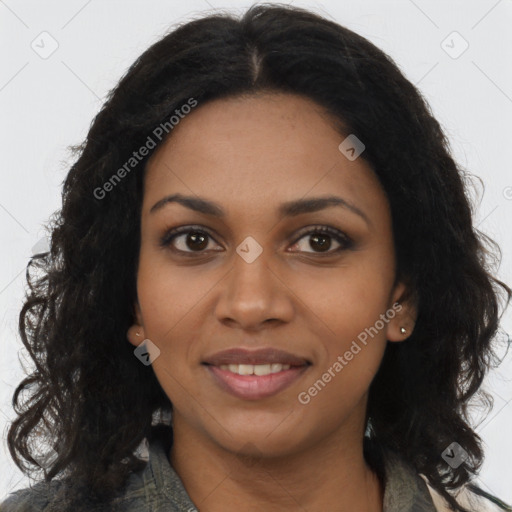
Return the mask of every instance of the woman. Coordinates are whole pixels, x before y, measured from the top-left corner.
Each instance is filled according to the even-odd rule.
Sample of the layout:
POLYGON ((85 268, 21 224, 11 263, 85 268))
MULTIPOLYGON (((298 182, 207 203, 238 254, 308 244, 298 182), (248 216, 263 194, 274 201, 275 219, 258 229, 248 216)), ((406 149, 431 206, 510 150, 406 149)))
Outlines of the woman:
POLYGON ((499 325, 499 291, 510 301, 511 289, 487 271, 485 239, 473 225, 461 171, 448 152, 446 138, 420 94, 384 53, 355 33, 304 10, 274 6, 254 6, 240 20, 217 14, 183 25, 149 48, 129 69, 97 116, 64 185, 63 206, 52 227, 51 250, 31 261, 43 274, 32 285, 20 318, 21 336, 38 367, 17 388, 14 399, 18 414, 7 435, 11 454, 21 468, 43 467, 47 481, 9 496, 0 510, 350 511, 389 512, 512 510, 470 483, 484 460, 480 440, 466 419, 468 401, 479 389, 494 354, 492 344, 499 325), (42 433, 53 449, 43 461, 28 441, 42 433), (32 397, 21 405, 21 391, 31 387, 32 397))

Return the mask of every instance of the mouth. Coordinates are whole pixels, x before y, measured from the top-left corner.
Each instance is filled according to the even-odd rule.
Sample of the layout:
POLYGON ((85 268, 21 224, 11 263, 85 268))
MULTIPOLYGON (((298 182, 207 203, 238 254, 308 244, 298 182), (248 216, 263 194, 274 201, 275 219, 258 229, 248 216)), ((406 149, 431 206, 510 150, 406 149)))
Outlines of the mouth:
POLYGON ((290 386, 303 375, 311 365, 310 361, 299 356, 275 349, 261 349, 254 351, 239 348, 219 352, 208 358, 202 363, 211 376, 214 383, 222 390, 238 398, 246 400, 257 400, 269 397, 277 394, 290 386))

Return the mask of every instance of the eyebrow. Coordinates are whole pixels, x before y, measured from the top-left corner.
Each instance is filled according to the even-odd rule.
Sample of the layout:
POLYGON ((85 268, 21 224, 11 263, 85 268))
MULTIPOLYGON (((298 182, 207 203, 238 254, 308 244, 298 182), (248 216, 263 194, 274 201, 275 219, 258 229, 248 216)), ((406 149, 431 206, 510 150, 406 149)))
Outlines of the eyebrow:
MULTIPOLYGON (((331 195, 290 201, 281 204, 278 209, 279 215, 291 217, 306 213, 316 212, 330 207, 339 206, 348 209, 362 218, 370 226, 371 222, 366 214, 360 209, 346 200, 338 196, 331 195)), ((187 196, 177 193, 178 194, 169 195, 156 202, 150 209, 151 214, 161 209, 166 205, 172 203, 178 203, 185 207, 200 213, 220 218, 224 218, 227 216, 221 206, 209 200, 196 196, 187 196)))

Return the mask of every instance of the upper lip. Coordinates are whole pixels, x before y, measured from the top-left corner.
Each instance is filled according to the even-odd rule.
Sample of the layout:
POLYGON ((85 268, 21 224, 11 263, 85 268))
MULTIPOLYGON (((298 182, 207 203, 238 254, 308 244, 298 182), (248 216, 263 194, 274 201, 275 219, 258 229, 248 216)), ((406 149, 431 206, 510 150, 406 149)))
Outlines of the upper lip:
POLYGON ((251 364, 255 365, 262 364, 288 364, 291 366, 302 366, 310 364, 308 360, 302 357, 280 350, 273 348, 263 348, 254 350, 250 350, 243 348, 233 348, 218 352, 206 358, 202 363, 216 366, 234 364, 251 364))

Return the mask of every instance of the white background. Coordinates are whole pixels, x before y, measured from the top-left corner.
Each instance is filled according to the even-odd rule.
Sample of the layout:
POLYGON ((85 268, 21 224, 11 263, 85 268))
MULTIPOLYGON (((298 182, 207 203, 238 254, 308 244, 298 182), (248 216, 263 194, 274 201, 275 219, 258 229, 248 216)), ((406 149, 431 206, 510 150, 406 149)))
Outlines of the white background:
MULTIPOLYGON (((0 453, 0 500, 10 491, 28 486, 29 481, 16 468, 8 455, 5 441, 8 419, 14 417, 10 402, 14 388, 23 376, 19 358, 21 344, 17 332, 17 319, 24 290, 25 268, 34 246, 44 235, 43 225, 60 205, 60 188, 70 162, 66 146, 81 142, 108 92, 141 52, 157 40, 175 23, 186 21, 204 12, 219 8, 240 12, 252 2, 209 0, 191 0, 184 5, 178 1, 106 0, 28 1, 0 0, 0 130, 0 233, 1 237, 0 294, 0 425, 2 432, 2 449, 0 453), (58 49, 45 60, 32 49, 31 44, 42 46, 40 34, 46 31, 58 42, 58 49)), ((455 157, 466 170, 482 178, 486 192, 475 201, 475 224, 500 244, 503 254, 499 277, 510 285, 512 281, 512 234, 507 220, 512 216, 512 67, 512 0, 435 1, 414 0, 327 0, 321 3, 295 0, 294 5, 308 8, 333 19, 367 38, 390 55, 408 78, 420 88, 449 137, 455 157), (456 55, 466 40, 470 47, 457 58, 452 58, 444 49, 456 55)), ((494 409, 477 430, 484 440, 487 455, 479 481, 484 487, 508 502, 512 502, 512 473, 509 468, 512 457, 512 384, 506 377, 512 369, 511 350, 499 371, 495 371, 486 383, 495 400, 494 409)), ((512 315, 510 306, 502 320, 503 331, 511 333, 512 315)))

